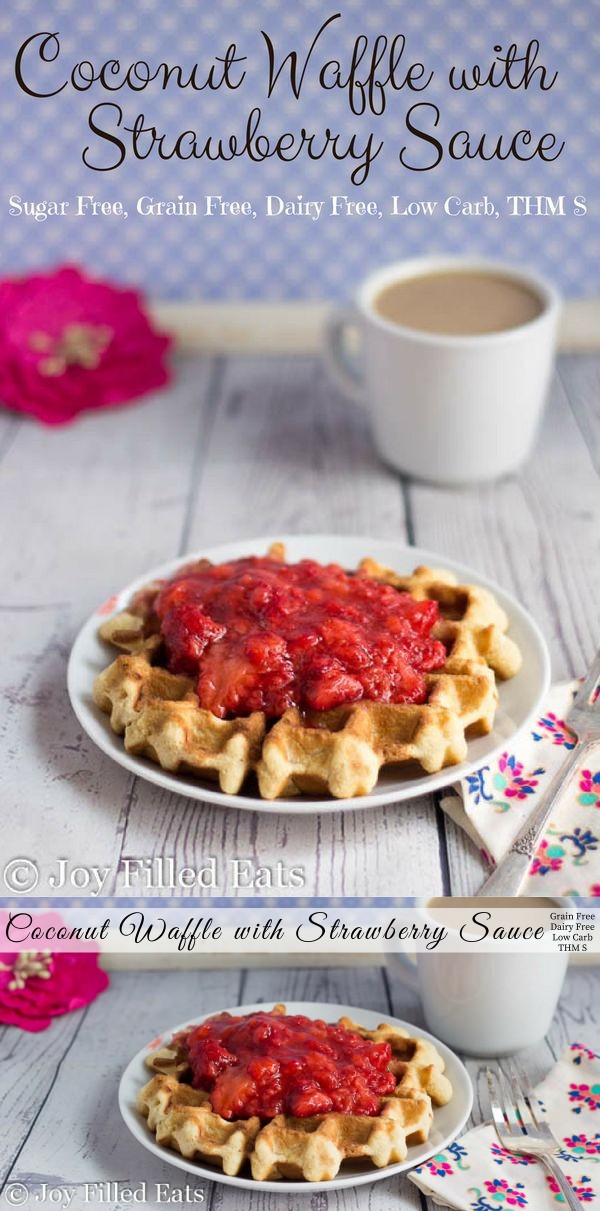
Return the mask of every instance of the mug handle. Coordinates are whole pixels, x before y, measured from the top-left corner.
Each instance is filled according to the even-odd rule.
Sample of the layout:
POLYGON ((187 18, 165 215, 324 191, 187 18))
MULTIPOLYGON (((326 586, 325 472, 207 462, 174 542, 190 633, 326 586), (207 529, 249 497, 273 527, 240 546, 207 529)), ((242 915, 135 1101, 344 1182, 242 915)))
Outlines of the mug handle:
POLYGON ((420 996, 420 989, 418 977, 417 960, 410 957, 404 949, 399 949, 393 951, 394 959, 398 961, 398 965, 395 969, 394 973, 409 990, 420 996))
POLYGON ((364 375, 360 355, 354 354, 349 350, 347 342, 347 332, 350 327, 357 327, 358 314, 355 308, 348 307, 332 312, 327 318, 325 324, 325 359, 330 376, 343 393, 359 403, 364 403, 364 375))

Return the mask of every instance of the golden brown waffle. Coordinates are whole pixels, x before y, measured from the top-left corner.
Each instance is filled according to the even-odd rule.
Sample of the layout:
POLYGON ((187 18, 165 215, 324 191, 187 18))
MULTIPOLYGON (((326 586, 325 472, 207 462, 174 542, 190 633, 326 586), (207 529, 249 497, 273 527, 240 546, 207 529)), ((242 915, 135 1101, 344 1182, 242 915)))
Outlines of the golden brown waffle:
MULTIPOLYGON (((333 1113, 305 1118, 280 1115, 264 1124, 260 1119, 226 1121, 211 1110, 209 1093, 193 1089, 186 1081, 190 1074, 183 1051, 176 1044, 158 1049, 145 1062, 155 1074, 138 1094, 137 1105, 160 1145, 175 1149, 188 1159, 220 1164, 226 1174, 237 1175, 248 1162, 254 1180, 303 1179, 309 1182, 332 1180, 345 1160, 365 1160, 379 1168, 405 1160, 409 1146, 427 1141, 433 1118, 432 1104, 445 1105, 453 1095, 450 1083, 443 1073, 444 1063, 433 1045, 385 1023, 370 1032, 343 1017, 339 1024, 376 1042, 388 1041, 392 1048, 391 1070, 398 1079, 393 1095, 381 1099, 380 1113, 374 1117, 333 1113)), ((272 1012, 284 1013, 286 1007, 279 1005, 272 1012)))
POLYGON ((225 1174, 236 1175, 250 1154, 262 1124, 258 1118, 228 1122, 211 1110, 208 1094, 194 1089, 171 1076, 157 1074, 139 1093, 137 1101, 138 1110, 148 1118, 148 1125, 160 1145, 173 1148, 186 1158, 220 1163, 225 1174))
POLYGON ((124 611, 103 623, 100 629, 100 634, 102 638, 113 646, 131 654, 147 654, 150 659, 159 646, 161 641, 159 633, 149 631, 147 621, 144 617, 129 611, 124 611))
POLYGON ((260 712, 226 722, 199 707, 191 680, 151 665, 145 655, 119 656, 97 679, 94 686, 94 701, 110 718, 112 729, 123 736, 127 752, 147 757, 171 772, 190 771, 218 778, 222 791, 237 794, 249 770, 255 766, 260 755, 265 730, 265 718, 260 712))
MULTIPOLYGON (((111 717, 112 729, 123 735, 127 751, 150 758, 169 771, 189 771, 217 779, 224 793, 238 794, 247 776, 255 771, 261 798, 272 800, 305 792, 351 798, 372 792, 382 767, 415 763, 431 774, 466 759, 468 738, 491 731, 497 705, 496 678, 510 678, 522 664, 519 649, 506 633, 508 621, 491 592, 476 585, 460 585, 449 572, 421 567, 405 578, 367 558, 359 565, 358 574, 389 584, 417 598, 438 601, 441 616, 432 633, 446 648, 447 658, 442 670, 427 676, 428 698, 425 704, 394 705, 363 701, 326 712, 303 712, 290 708, 270 729, 262 712, 224 722, 199 706, 192 681, 160 668, 160 638, 151 606, 157 590, 153 584, 136 596, 127 610, 101 624, 100 637, 130 655, 118 657, 95 681, 94 702, 111 717)), ((284 559, 281 543, 270 550, 271 558, 284 559)))
POLYGON ((344 1016, 339 1022, 344 1027, 375 1043, 386 1042, 390 1044, 392 1051, 391 1070, 398 1079, 397 1091, 413 1088, 426 1092, 436 1106, 442 1106, 450 1101, 452 1094, 452 1087, 448 1079, 444 1074, 444 1066, 435 1046, 428 1041, 418 1037, 412 1037, 401 1028, 382 1023, 374 1030, 369 1031, 344 1016))
POLYGON ((447 651, 447 660, 443 671, 454 674, 469 673, 486 664, 502 679, 512 678, 521 668, 521 654, 516 644, 506 634, 508 619, 491 592, 478 585, 460 585, 453 574, 445 570, 418 566, 410 576, 402 576, 367 557, 359 564, 359 573, 408 593, 417 600, 435 600, 439 605, 441 618, 432 632, 433 637, 442 641, 447 651))
POLYGON ((349 1160, 367 1160, 378 1168, 405 1161, 409 1146, 427 1141, 433 1117, 430 1102, 426 1095, 413 1094, 382 1099, 380 1114, 376 1118, 336 1114, 303 1119, 280 1116, 272 1120, 258 1133, 250 1159, 252 1177, 258 1181, 271 1181, 283 1178, 315 1182, 331 1180, 336 1177, 343 1162, 349 1160))

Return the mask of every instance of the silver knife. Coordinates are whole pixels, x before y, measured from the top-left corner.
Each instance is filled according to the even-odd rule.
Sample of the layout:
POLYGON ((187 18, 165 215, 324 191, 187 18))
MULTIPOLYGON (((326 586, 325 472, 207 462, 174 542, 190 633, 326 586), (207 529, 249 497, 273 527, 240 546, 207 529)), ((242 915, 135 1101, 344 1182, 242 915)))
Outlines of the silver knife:
POLYGON ((485 897, 496 896, 516 896, 525 877, 550 818, 567 786, 573 779, 578 769, 584 768, 591 749, 596 745, 600 752, 600 649, 585 679, 575 697, 567 718, 568 729, 574 734, 576 743, 565 763, 559 768, 542 798, 532 819, 528 820, 514 841, 510 850, 483 885, 478 894, 485 897))

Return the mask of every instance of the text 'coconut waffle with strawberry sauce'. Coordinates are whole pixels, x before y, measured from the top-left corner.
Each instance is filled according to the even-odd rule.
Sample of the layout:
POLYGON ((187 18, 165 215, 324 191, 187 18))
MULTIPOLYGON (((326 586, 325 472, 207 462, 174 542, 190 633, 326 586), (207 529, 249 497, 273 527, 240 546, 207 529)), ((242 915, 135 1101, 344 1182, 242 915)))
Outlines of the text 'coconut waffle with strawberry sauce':
POLYGON ((379 1168, 406 1160, 408 1147, 427 1142, 436 1106, 446 1105, 452 1097, 452 1087, 444 1072, 443 1061, 433 1044, 386 1023, 369 1032, 345 1017, 333 1026, 301 1016, 288 1017, 282 1004, 272 1009, 240 1018, 220 1014, 175 1036, 171 1043, 154 1051, 145 1062, 155 1075, 138 1093, 137 1106, 160 1145, 174 1149, 187 1159, 219 1165, 225 1174, 235 1176, 248 1169, 256 1181, 288 1180, 327 1181, 336 1177, 344 1161, 361 1161, 379 1168), (314 1104, 333 1107, 321 1113, 311 1113, 314 1104))
POLYGON ((287 565, 283 548, 276 544, 266 558, 252 557, 217 566, 203 560, 183 568, 169 581, 149 585, 134 596, 128 608, 101 624, 100 638, 123 653, 95 680, 94 699, 132 754, 144 756, 172 772, 191 773, 217 780, 223 793, 238 794, 249 774, 255 773, 261 798, 271 800, 307 792, 349 799, 372 791, 383 766, 417 763, 429 774, 466 759, 468 738, 491 731, 498 700, 496 681, 512 677, 522 665, 518 647, 507 634, 508 619, 490 591, 476 585, 460 585, 448 571, 421 567, 404 577, 366 557, 352 575, 333 565, 322 566, 310 560, 287 565))

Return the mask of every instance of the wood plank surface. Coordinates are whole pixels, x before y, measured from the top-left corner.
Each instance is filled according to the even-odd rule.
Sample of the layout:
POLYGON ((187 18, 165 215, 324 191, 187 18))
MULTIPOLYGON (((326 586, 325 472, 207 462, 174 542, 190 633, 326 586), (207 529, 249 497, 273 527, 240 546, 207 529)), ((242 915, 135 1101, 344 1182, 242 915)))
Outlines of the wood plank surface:
MULTIPOLYGON (((358 967, 347 969, 296 969, 239 971, 113 973, 111 989, 85 1010, 56 1021, 48 1031, 34 1037, 8 1027, 0 1037, 0 1089, 7 1132, 0 1133, 0 1182, 23 1182, 33 1194, 45 1184, 75 1188, 72 1208, 84 1207, 84 1183, 118 1181, 128 1184, 167 1182, 177 1190, 186 1187, 186 1175, 146 1153, 122 1125, 116 1102, 118 1080, 130 1057, 156 1034, 188 1017, 242 1003, 306 1000, 358 1006, 406 1018, 418 1027, 423 1021, 417 1000, 397 979, 394 971, 358 967)), ((564 1048, 576 1038, 595 1048, 600 1042, 599 968, 571 969, 559 1008, 546 1040, 520 1057, 534 1081, 540 1080, 564 1048)), ((383 1211, 389 1207, 409 1211, 427 1205, 407 1178, 394 1178, 351 1190, 311 1195, 310 1211, 383 1211)), ((252 1191, 237 1191, 212 1183, 205 1184, 206 1207, 228 1211, 296 1211, 299 1200, 252 1191)), ((475 1058, 466 1061, 476 1092, 472 1122, 479 1122, 488 1115, 483 1076, 485 1064, 475 1058)), ((110 1196, 102 1205, 109 1211, 117 1211, 124 1203, 110 1196)))
POLYGON ((104 890, 113 894, 119 860, 165 854, 181 865, 201 865, 211 854, 247 857, 272 868, 280 858, 305 868, 307 894, 345 896, 471 893, 480 885, 484 868, 473 846, 441 813, 430 796, 407 805, 318 816, 259 815, 192 802, 132 777, 98 752, 76 724, 65 690, 65 667, 72 639, 89 612, 115 589, 164 559, 232 538, 286 532, 327 531, 408 540, 466 562, 499 580, 531 608, 548 637, 557 678, 582 671, 599 642, 600 357, 561 358, 549 408, 535 455, 520 475, 495 485, 460 492, 409 483, 382 465, 372 449, 366 416, 332 390, 321 364, 312 358, 183 359, 173 390, 150 401, 51 431, 25 420, 0 417, 0 521, 4 650, 0 680, 0 732, 4 758, 4 805, 11 824, 5 859, 30 855, 40 862, 39 894, 59 893, 48 881, 59 859, 110 866, 113 873, 104 890))
POLYGON ((164 396, 110 415, 86 417, 65 429, 49 430, 27 421, 21 424, 0 468, 0 531, 3 564, 2 587, 3 651, 0 732, 4 758, 3 805, 13 825, 5 842, 6 859, 24 855, 37 859, 41 869, 40 892, 52 891, 45 878, 61 856, 78 863, 114 864, 118 856, 121 817, 132 791, 129 775, 106 760, 82 732, 73 715, 66 692, 66 664, 73 637, 89 613, 124 583, 179 551, 193 477, 197 445, 211 408, 211 366, 184 364, 167 405, 164 396))

